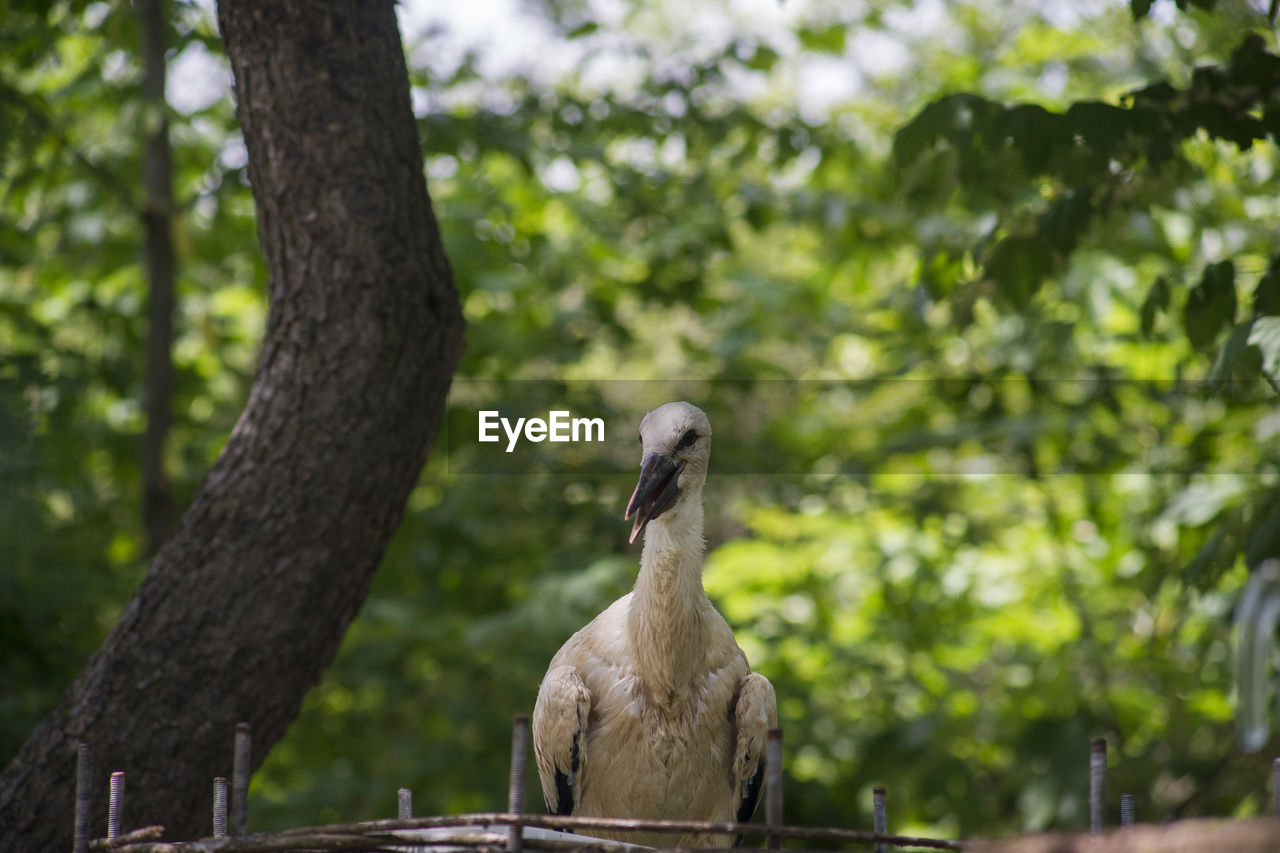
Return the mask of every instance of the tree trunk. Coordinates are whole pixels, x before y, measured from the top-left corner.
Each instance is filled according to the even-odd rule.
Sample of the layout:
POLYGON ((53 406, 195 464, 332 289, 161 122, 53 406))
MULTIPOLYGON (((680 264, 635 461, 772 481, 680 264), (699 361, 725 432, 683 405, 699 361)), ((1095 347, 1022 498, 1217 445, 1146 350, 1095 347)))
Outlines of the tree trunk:
POLYGON ((146 423, 141 456, 142 510, 146 554, 153 556, 171 529, 174 513, 172 488, 165 464, 167 441, 172 419, 173 366, 172 356, 175 262, 171 226, 173 210, 172 173, 166 86, 167 1, 163 0, 135 0, 144 58, 143 94, 149 120, 144 159, 145 206, 142 215, 145 231, 148 304, 144 404, 146 423))
POLYGON ((170 839, 209 835, 211 779, 230 775, 234 726, 239 719, 253 724, 253 767, 281 736, 337 649, 345 629, 359 607, 442 417, 446 392, 462 348, 462 319, 425 186, 403 55, 392 2, 317 3, 304 0, 223 0, 218 17, 233 69, 269 279, 270 308, 260 363, 245 413, 118 623, 52 713, 38 726, 0 779, 0 850, 58 850, 70 847, 75 745, 84 740, 94 748, 93 835, 103 835, 108 774, 122 769, 128 776, 127 826, 162 822, 170 839))

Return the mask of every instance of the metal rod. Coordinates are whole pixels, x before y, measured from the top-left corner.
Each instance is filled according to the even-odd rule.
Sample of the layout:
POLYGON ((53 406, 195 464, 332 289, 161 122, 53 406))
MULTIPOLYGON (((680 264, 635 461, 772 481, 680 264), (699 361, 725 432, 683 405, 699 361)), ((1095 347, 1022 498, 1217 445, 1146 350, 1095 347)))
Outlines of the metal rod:
POLYGON ((251 745, 251 728, 249 722, 241 722, 236 725, 234 748, 234 755, 230 812, 230 827, 232 838, 244 838, 247 833, 247 793, 249 785, 251 745))
MULTIPOLYGON (((782 758, 783 733, 780 728, 769 729, 767 734, 765 763, 766 775, 765 799, 766 813, 766 825, 776 827, 783 823, 782 758)), ((780 849, 782 839, 777 835, 768 837, 767 848, 773 850, 780 849)))
MULTIPOLYGON (((887 835, 887 795, 885 787, 875 786, 873 790, 873 830, 878 835, 887 835)), ((875 853, 887 853, 887 845, 878 841, 875 845, 875 853)))
POLYGON ((1134 796, 1131 794, 1121 794, 1120 817, 1121 827, 1126 828, 1133 826, 1134 822, 1134 796))
POLYGON ((1104 823, 1105 797, 1105 784, 1107 757, 1107 743, 1104 737, 1091 740, 1089 772, 1089 795, 1090 829, 1091 834, 1102 834, 1104 823))
POLYGON ((226 777, 218 776, 213 781, 213 838, 228 838, 228 813, 229 783, 226 777))
POLYGON ((1275 804, 1275 816, 1280 821, 1280 757, 1273 758, 1273 789, 1275 804))
POLYGON ((92 757, 89 745, 81 742, 78 747, 76 771, 75 811, 74 824, 74 853, 88 853, 89 843, 90 802, 92 778, 92 757))
POLYGON ((1272 680, 1268 673, 1277 626, 1280 622, 1280 560, 1266 560, 1255 568, 1237 602, 1235 625, 1237 635, 1236 682, 1238 696, 1236 718, 1238 744, 1246 752, 1255 752, 1264 746, 1270 735, 1269 707, 1273 689, 1272 680))
MULTIPOLYGON (((880 840, 891 846, 955 850, 975 850, 974 842, 969 842, 888 834, 880 838, 872 831, 821 827, 786 825, 775 827, 752 823, 630 819, 581 817, 554 815, 494 813, 470 813, 431 817, 415 817, 408 821, 386 820, 327 825, 323 828, 328 833, 337 833, 466 826, 515 825, 577 831, 592 834, 599 831, 616 832, 653 832, 677 834, 704 833, 723 835, 744 835, 775 836, 814 841, 832 841, 868 845, 880 840)), ((272 833, 272 839, 289 840, 311 835, 315 832, 314 826, 272 833)))
POLYGON ((121 771, 113 771, 110 778, 108 810, 107 839, 115 839, 120 833, 124 803, 125 791, 125 773, 121 771))
POLYGON ((408 819, 412 817, 412 791, 408 788, 400 788, 398 791, 398 819, 403 820, 408 819))
MULTIPOLYGON (((528 716, 518 715, 513 719, 510 772, 508 812, 512 814, 521 814, 524 810, 524 792, 528 745, 528 716)), ((514 825, 509 828, 507 846, 508 853, 520 853, 523 843, 523 825, 514 825)))

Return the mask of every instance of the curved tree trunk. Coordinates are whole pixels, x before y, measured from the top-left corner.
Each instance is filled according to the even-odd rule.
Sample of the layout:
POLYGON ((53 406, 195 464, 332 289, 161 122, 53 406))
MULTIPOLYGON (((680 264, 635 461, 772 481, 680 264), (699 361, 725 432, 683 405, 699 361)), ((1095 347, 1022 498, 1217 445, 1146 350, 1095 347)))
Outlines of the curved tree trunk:
POLYGON ((463 320, 427 197, 400 39, 391 0, 338 2, 223 0, 218 17, 233 68, 269 278, 270 310, 261 359, 246 411, 119 622, 58 705, 33 733, 0 779, 0 850, 68 850, 71 835, 75 744, 83 739, 94 747, 94 835, 104 834, 107 774, 124 769, 128 779, 127 827, 163 822, 171 839, 209 834, 211 779, 229 773, 234 726, 239 719, 252 722, 254 767, 295 717, 304 696, 331 660, 361 602, 440 422, 449 381, 461 351, 463 320))

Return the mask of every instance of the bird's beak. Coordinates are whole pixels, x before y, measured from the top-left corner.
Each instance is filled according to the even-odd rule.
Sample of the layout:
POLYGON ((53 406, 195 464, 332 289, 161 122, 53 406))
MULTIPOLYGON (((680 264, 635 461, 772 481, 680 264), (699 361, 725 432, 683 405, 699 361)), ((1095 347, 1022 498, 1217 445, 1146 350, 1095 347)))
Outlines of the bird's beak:
POLYGON ((632 515, 636 516, 629 543, 633 543, 646 524, 659 516, 673 505, 679 493, 678 478, 685 465, 685 461, 678 461, 656 452, 650 452, 643 457, 640 477, 626 509, 624 520, 630 519, 632 515))

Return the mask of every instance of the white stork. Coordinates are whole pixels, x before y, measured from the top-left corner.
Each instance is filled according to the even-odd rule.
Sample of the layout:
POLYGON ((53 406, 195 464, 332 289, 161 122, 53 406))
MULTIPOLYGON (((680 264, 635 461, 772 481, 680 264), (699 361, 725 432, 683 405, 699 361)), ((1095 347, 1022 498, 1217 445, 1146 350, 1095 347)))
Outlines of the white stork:
MULTIPOLYGON (((705 413, 687 402, 670 402, 647 414, 639 426, 642 455, 640 478, 624 515, 636 517, 629 541, 645 531, 640 570, 634 589, 573 635, 556 654, 541 685, 532 719, 536 760, 548 809, 552 814, 685 820, 744 821, 752 816, 763 786, 767 732, 777 724, 774 688, 764 676, 752 673, 727 624, 707 598, 701 582, 704 544, 702 495, 711 445, 711 428, 705 413)), ((612 837, 656 846, 730 846, 733 838, 624 833, 612 837)))

